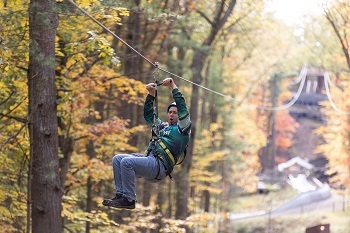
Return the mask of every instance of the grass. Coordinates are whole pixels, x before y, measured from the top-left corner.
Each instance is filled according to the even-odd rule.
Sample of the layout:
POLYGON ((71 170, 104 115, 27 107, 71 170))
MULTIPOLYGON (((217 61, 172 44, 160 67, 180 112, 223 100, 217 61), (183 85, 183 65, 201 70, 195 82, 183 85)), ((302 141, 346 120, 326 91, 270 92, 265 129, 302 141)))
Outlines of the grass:
POLYGON ((268 194, 254 194, 252 195, 239 197, 234 200, 234 202, 231 207, 231 212, 234 213, 240 213, 260 211, 264 210, 268 210, 269 206, 273 208, 277 207, 284 203, 288 200, 294 197, 299 193, 288 185, 285 189, 280 190, 272 192, 268 194))

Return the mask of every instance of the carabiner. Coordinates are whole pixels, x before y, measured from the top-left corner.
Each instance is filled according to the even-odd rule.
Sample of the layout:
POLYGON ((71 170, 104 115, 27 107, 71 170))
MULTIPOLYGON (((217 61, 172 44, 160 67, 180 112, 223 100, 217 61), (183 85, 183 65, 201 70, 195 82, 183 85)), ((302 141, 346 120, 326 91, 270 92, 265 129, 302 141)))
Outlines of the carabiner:
POLYGON ((162 84, 162 83, 158 81, 159 73, 159 68, 158 70, 159 63, 157 62, 154 63, 155 69, 153 72, 153 77, 155 82, 157 86, 161 86, 162 84))

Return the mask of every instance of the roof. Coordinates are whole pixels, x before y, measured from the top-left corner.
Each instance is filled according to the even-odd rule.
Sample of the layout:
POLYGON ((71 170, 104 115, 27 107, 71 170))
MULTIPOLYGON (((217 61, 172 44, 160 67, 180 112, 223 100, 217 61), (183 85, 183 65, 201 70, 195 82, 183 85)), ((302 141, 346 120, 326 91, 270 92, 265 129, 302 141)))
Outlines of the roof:
POLYGON ((285 169, 292 166, 296 164, 310 170, 310 169, 314 168, 314 165, 311 164, 307 161, 303 159, 298 156, 291 159, 284 163, 279 164, 278 166, 278 170, 281 172, 285 169))

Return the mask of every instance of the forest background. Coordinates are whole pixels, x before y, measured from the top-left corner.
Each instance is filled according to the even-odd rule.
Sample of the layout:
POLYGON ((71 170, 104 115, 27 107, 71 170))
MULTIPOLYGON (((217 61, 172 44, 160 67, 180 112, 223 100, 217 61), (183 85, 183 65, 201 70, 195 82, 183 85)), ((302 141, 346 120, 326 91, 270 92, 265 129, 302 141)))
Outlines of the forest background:
MULTIPOLYGON (((338 172, 329 182, 346 188, 350 187, 349 114, 349 77, 350 63, 349 49, 350 12, 349 1, 335 0, 323 5, 323 14, 304 18, 307 24, 289 25, 275 17, 266 7, 269 1, 247 0, 238 1, 168 0, 101 1, 81 0, 76 3, 152 62, 159 62, 160 66, 185 79, 173 78, 185 96, 190 110, 193 127, 192 136, 185 162, 174 170, 173 181, 166 179, 156 185, 139 179, 137 209, 132 212, 108 209, 101 204, 103 199, 114 194, 111 159, 114 154, 145 151, 151 133, 142 116, 142 106, 146 94, 145 83, 154 82, 154 75, 160 80, 170 75, 156 70, 154 66, 119 40, 93 22, 76 7, 67 1, 21 0, 0 0, 0 161, 1 165, 0 214, 1 230, 6 232, 175 232, 208 229, 207 223, 226 216, 236 196, 254 192, 258 173, 293 156, 293 135, 298 126, 287 110, 271 111, 254 106, 274 107, 282 105, 292 97, 290 86, 296 79, 303 65, 321 68, 329 73, 332 81, 332 96, 339 112, 326 101, 322 110, 327 118, 327 124, 316 132, 324 138, 324 143, 316 149, 328 157, 330 173, 338 172), (271 121, 276 120, 275 157, 271 157, 271 121), (223 94, 226 98, 201 88, 199 84, 223 94)), ((159 116, 164 119, 166 106, 172 101, 169 91, 159 87, 159 116)))

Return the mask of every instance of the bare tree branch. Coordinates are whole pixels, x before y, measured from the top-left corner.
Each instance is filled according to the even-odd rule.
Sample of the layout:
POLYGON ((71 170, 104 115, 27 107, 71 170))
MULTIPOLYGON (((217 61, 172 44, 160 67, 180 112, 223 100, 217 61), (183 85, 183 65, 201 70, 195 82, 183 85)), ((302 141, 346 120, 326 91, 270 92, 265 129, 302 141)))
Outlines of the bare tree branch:
MULTIPOLYGON (((348 45, 346 33, 345 32, 343 36, 340 31, 341 28, 342 27, 337 24, 336 19, 332 14, 330 9, 324 8, 323 8, 325 15, 326 18, 331 25, 341 45, 343 53, 346 58, 348 68, 350 69, 350 62, 349 45, 348 45)), ((342 18, 342 15, 339 10, 339 12, 338 12, 342 18)), ((347 21, 343 22, 346 23, 346 22, 347 21)))
POLYGON ((15 92, 14 91, 10 93, 10 94, 4 101, 0 102, 0 106, 7 102, 9 99, 10 101, 10 99, 15 92))
POLYGON ((11 136, 1 145, 0 150, 1 151, 3 147, 11 141, 11 140, 16 138, 21 132, 29 123, 29 121, 26 122, 26 123, 22 125, 20 129, 13 135, 11 136))
POLYGON ((22 123, 26 123, 27 121, 27 119, 14 116, 12 116, 8 114, 6 114, 0 113, 1 118, 2 117, 6 117, 10 119, 13 119, 17 121, 22 123))

